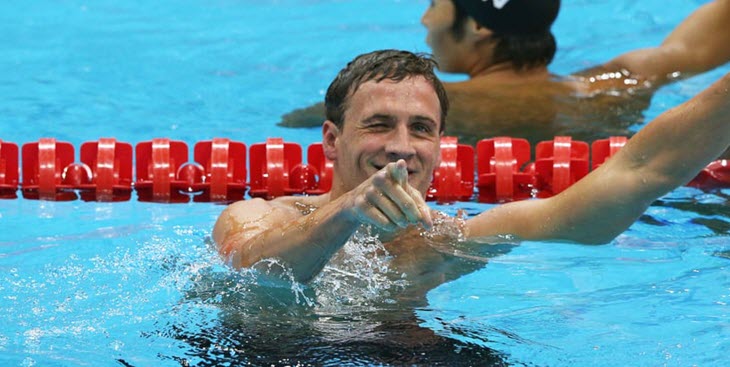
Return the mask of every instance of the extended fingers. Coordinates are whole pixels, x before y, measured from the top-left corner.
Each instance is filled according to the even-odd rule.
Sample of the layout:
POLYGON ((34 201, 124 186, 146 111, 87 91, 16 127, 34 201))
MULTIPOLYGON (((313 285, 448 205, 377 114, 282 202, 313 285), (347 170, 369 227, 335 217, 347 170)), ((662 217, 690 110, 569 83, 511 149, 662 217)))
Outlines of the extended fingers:
POLYGON ((408 175, 407 164, 403 159, 398 161, 390 163, 380 171, 371 177, 370 181, 362 186, 357 197, 354 208, 357 216, 361 222, 371 224, 386 230, 393 230, 397 227, 407 227, 408 225, 422 223, 427 229, 433 227, 429 209, 421 193, 408 183, 408 175))
POLYGON ((396 215, 405 218, 407 224, 420 222, 421 215, 417 203, 416 199, 421 199, 420 194, 415 198, 409 194, 409 190, 410 186, 406 182, 404 186, 392 180, 392 176, 390 180, 387 176, 376 176, 373 180, 373 185, 380 197, 372 197, 372 199, 378 199, 377 203, 387 203, 386 207, 396 215))
POLYGON ((428 231, 433 227, 433 222, 431 216, 431 212, 421 193, 410 185, 405 188, 415 204, 419 214, 420 221, 428 231))
POLYGON ((421 222, 429 230, 432 226, 432 220, 430 215, 430 211, 421 193, 417 190, 408 184, 408 174, 406 161, 401 159, 386 166, 387 177, 389 177, 399 185, 403 189, 394 191, 398 195, 397 197, 391 196, 391 199, 398 203, 402 203, 399 206, 408 217, 410 223, 414 223, 421 222))
POLYGON ((361 223, 370 224, 378 228, 389 231, 394 229, 398 226, 378 207, 369 201, 368 196, 360 197, 356 206, 357 208, 356 212, 358 219, 361 223))
POLYGON ((371 205, 379 210, 393 223, 399 227, 405 227, 414 222, 413 214, 408 212, 408 210, 402 209, 402 203, 397 202, 390 197, 379 191, 375 190, 366 193, 366 199, 371 205))
POLYGON ((429 230, 432 226, 432 221, 429 208, 420 192, 408 184, 408 173, 405 161, 399 160, 398 162, 387 165, 385 169, 385 176, 374 176, 373 185, 381 190, 397 207, 406 218, 409 224, 414 224, 421 223, 429 230))

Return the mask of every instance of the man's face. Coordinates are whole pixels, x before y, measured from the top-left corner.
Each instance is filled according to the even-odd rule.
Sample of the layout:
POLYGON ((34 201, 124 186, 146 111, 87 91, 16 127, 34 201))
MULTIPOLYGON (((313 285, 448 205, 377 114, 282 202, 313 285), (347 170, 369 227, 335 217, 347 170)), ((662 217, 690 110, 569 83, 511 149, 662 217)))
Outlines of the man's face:
POLYGON ((411 77, 398 82, 387 79, 379 82, 369 81, 362 84, 349 98, 348 107, 345 112, 343 125, 335 134, 335 155, 329 158, 334 160, 336 175, 334 185, 339 184, 342 192, 350 191, 381 169, 388 163, 403 159, 407 164, 410 185, 425 194, 432 179, 432 173, 439 161, 440 149, 440 106, 436 91, 424 77, 411 77))
POLYGON ((452 0, 432 0, 430 5, 421 18, 421 22, 428 31, 426 42, 432 50, 433 57, 437 62, 441 71, 446 72, 464 72, 465 68, 462 64, 464 60, 464 54, 467 50, 466 45, 463 39, 459 40, 456 39, 452 29, 455 19, 456 10, 452 0))

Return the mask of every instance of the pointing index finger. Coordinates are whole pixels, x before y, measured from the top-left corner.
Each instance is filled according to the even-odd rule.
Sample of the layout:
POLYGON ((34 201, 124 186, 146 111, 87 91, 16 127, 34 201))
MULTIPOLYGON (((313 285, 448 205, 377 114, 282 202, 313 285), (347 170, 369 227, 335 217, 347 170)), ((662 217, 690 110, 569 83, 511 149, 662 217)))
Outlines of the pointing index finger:
POLYGON ((400 159, 394 164, 388 164, 388 174, 398 185, 405 186, 407 183, 408 175, 407 166, 406 162, 402 159, 400 159))

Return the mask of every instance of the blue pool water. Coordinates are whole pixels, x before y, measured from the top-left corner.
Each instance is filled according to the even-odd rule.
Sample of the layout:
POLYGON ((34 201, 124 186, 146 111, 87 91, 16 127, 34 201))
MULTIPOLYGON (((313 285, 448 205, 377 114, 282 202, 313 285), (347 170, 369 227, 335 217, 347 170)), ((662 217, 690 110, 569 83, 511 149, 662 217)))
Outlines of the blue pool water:
MULTIPOLYGON (((373 268, 350 280, 333 271, 313 287, 300 289, 250 272, 233 272, 222 263, 208 243, 211 227, 223 207, 215 204, 88 203, 0 199, 0 366, 78 366, 297 365, 480 365, 489 364, 543 366, 577 365, 725 366, 730 342, 730 256, 728 192, 707 193, 683 187, 657 201, 637 223, 608 246, 592 246, 529 242, 492 254, 488 265, 463 262, 475 271, 429 291, 425 301, 393 302, 404 286, 381 277, 385 271, 376 260, 366 260, 373 268)), ((21 144, 49 136, 79 145, 106 136, 133 143, 163 136, 192 143, 222 136, 252 144, 276 135, 305 146, 320 139, 319 129, 286 129, 275 125, 283 113, 321 100, 326 86, 343 64, 359 53, 384 47, 428 52, 419 20, 428 0, 299 0, 73 1, 35 0, 0 4, 0 108, 0 139, 21 144)), ((561 74, 589 67, 630 49, 657 44, 687 14, 705 1, 644 2, 566 0, 554 31, 561 47, 551 70, 561 74)), ((661 88, 645 113, 647 120, 691 97, 730 69, 726 67, 661 88)), ((460 202, 457 207, 475 215, 491 205, 460 202)), ((434 206, 453 214, 457 208, 434 206)))

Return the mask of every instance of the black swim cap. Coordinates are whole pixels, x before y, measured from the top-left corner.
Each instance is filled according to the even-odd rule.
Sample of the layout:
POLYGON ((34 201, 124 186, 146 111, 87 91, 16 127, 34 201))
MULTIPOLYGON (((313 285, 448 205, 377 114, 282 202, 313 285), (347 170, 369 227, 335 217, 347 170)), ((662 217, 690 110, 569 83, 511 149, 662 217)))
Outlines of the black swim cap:
POLYGON ((551 26, 558 14, 560 6, 560 0, 452 0, 479 24, 499 34, 520 35, 541 34, 549 31, 551 26))

